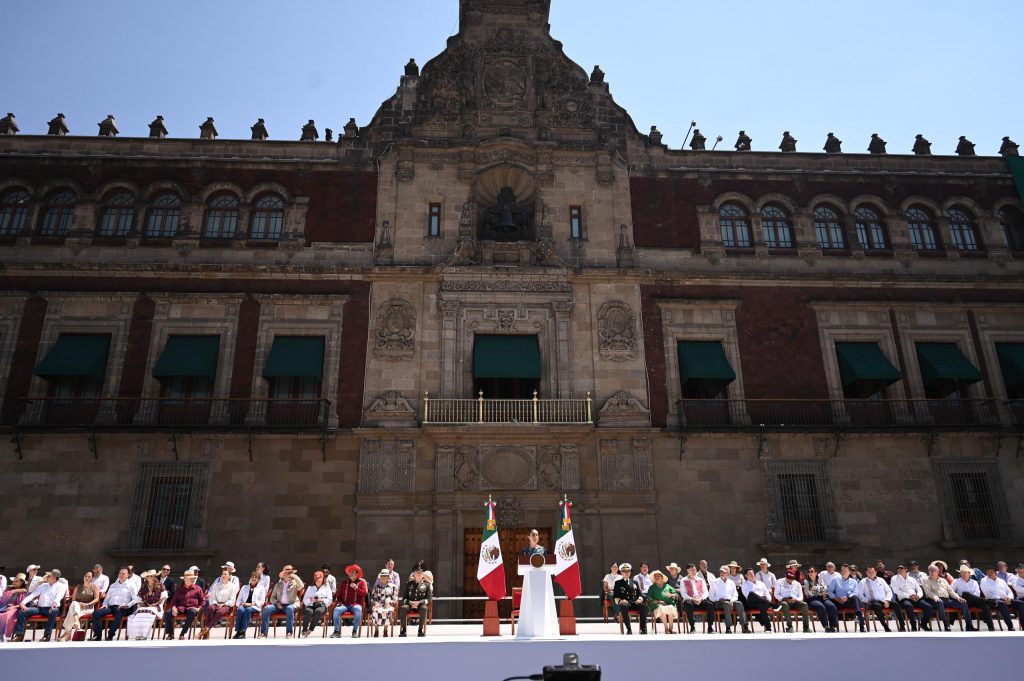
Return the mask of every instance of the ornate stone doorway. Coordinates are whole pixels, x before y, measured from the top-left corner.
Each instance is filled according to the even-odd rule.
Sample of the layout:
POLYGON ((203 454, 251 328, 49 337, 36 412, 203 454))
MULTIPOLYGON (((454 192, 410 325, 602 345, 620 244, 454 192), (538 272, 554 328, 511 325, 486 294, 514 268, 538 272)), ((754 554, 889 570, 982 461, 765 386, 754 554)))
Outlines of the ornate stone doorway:
MULTIPOLYGON (((519 551, 529 544, 528 534, 532 528, 528 527, 499 528, 499 536, 506 579, 506 594, 511 595, 513 586, 518 586, 522 579, 517 575, 519 551)), ((464 530, 463 596, 481 596, 485 595, 476 577, 483 531, 478 528, 464 530)), ((463 605, 463 617, 469 619, 483 619, 484 601, 466 601, 463 605)), ((550 528, 537 528, 540 535, 540 543, 550 551, 552 547, 552 534, 550 528)), ((503 601, 498 608, 503 621, 507 620, 511 610, 511 601, 503 601)))

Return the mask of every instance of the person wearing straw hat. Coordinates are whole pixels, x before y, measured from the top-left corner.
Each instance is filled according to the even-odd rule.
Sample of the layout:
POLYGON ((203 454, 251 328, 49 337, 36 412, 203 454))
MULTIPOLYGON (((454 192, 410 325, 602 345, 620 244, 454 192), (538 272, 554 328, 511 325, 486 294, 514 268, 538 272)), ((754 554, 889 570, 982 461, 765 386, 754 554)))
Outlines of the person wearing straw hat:
POLYGON ((650 573, 651 585, 647 592, 648 608, 650 613, 655 619, 663 621, 666 633, 674 633, 674 628, 677 616, 677 601, 678 595, 675 589, 667 584, 667 576, 658 569, 650 573))
POLYGON ((641 612, 640 623, 640 634, 644 636, 647 632, 647 624, 646 609, 643 595, 638 584, 632 578, 632 565, 628 563, 623 563, 618 566, 622 578, 614 585, 613 596, 614 602, 618 608, 626 635, 632 635, 630 614, 629 609, 636 609, 641 612))
POLYGON ((771 565, 765 556, 758 561, 757 565, 759 569, 755 576, 757 580, 765 583, 770 593, 774 593, 774 590, 777 583, 777 577, 770 571, 771 565))
POLYGON ((746 618, 744 606, 738 599, 738 593, 734 582, 729 579, 729 569, 726 564, 719 567, 719 578, 712 583, 710 594, 710 599, 716 610, 721 610, 724 614, 727 634, 732 633, 732 620, 734 612, 738 622, 741 626, 744 633, 752 633, 746 618))
MULTIPOLYGON (((953 581, 951 587, 957 595, 964 599, 969 607, 979 609, 981 618, 991 632, 995 630, 994 624, 988 604, 981 596, 980 583, 973 578, 973 569, 968 565, 961 565, 959 569, 959 577, 953 581)), ((967 623, 970 624, 970 618, 967 623)))
POLYGON ((179 640, 183 640, 190 629, 195 619, 202 611, 206 602, 206 598, 202 588, 197 585, 197 575, 190 570, 184 573, 182 577, 182 583, 176 590, 170 600, 168 609, 164 612, 165 640, 173 640, 173 631, 176 616, 181 615, 185 618, 179 635, 179 640))
POLYGON ((363 611, 368 595, 368 586, 363 576, 363 572, 359 564, 351 564, 344 569, 348 579, 340 584, 334 599, 336 606, 333 611, 334 630, 331 638, 340 638, 342 615, 346 613, 351 613, 353 617, 352 630, 352 637, 359 637, 363 611))
POLYGON ((158 572, 154 570, 144 571, 140 576, 143 581, 143 586, 138 595, 138 606, 134 613, 127 618, 126 635, 129 640, 144 640, 150 637, 156 619, 163 617, 163 607, 168 597, 158 572))
POLYGON ((387 625, 393 621, 394 613, 399 594, 397 585, 392 583, 392 577, 393 571, 385 567, 379 573, 370 597, 371 615, 374 626, 374 637, 378 637, 382 629, 386 638, 389 632, 387 625))
POLYGON ((31 594, 40 585, 45 581, 43 576, 38 574, 40 567, 38 564, 31 564, 26 567, 25 571, 28 591, 31 594))
POLYGON ((221 566, 221 571, 228 570, 230 576, 230 580, 235 586, 236 594, 240 587, 239 580, 236 574, 237 571, 235 565, 232 561, 226 561, 224 565, 221 566))
POLYGON ((959 610, 962 621, 966 623, 968 631, 975 631, 966 601, 954 592, 947 581, 940 574, 940 568, 933 562, 928 568, 928 575, 921 583, 924 598, 929 601, 937 612, 946 632, 951 630, 946 609, 959 610))
POLYGON ((266 638, 269 631, 269 623, 271 615, 277 613, 284 613, 286 618, 286 638, 292 638, 294 628, 295 612, 299 602, 299 594, 305 586, 292 565, 286 565, 279 574, 279 580, 272 591, 267 605, 263 607, 261 615, 261 625, 259 638, 266 638))

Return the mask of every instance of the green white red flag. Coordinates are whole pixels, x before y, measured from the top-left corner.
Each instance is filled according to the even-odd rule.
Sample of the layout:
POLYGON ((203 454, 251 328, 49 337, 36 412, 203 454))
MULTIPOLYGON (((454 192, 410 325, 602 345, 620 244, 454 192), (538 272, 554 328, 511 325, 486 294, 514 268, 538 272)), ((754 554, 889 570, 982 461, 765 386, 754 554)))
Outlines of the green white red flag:
POLYGON ((494 511, 496 505, 490 497, 485 505, 487 509, 486 521, 484 526, 478 565, 477 578, 486 594, 490 600, 502 600, 506 595, 506 585, 505 574, 494 511))
POLYGON ((571 522, 571 511, 572 503, 566 497, 559 504, 562 509, 562 520, 555 545, 556 565, 555 581, 562 587, 567 599, 572 600, 579 596, 582 590, 577 550, 571 522))

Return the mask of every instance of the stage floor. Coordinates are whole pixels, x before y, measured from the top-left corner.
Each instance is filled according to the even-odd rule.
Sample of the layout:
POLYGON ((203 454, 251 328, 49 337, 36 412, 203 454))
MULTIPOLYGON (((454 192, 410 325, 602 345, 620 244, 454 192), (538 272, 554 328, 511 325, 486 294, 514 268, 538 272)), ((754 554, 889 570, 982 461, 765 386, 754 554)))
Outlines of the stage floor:
POLYGON ((481 638, 479 626, 432 626, 426 638, 350 638, 347 631, 343 639, 284 639, 283 630, 276 639, 235 641, 222 639, 222 631, 215 632, 209 641, 174 641, 39 643, 0 644, 0 666, 6 679, 54 679, 86 669, 100 670, 104 681, 146 681, 215 679, 229 681, 314 677, 343 678, 372 675, 382 679, 426 681, 501 681, 509 677, 541 673, 543 666, 561 664, 563 653, 578 653, 581 664, 600 664, 604 680, 706 678, 811 679, 854 679, 935 676, 974 678, 991 674, 1013 679, 1017 651, 1024 645, 1024 632, 937 633, 744 634, 620 636, 614 624, 580 624, 578 636, 554 640, 516 642, 505 625, 501 638, 481 638))

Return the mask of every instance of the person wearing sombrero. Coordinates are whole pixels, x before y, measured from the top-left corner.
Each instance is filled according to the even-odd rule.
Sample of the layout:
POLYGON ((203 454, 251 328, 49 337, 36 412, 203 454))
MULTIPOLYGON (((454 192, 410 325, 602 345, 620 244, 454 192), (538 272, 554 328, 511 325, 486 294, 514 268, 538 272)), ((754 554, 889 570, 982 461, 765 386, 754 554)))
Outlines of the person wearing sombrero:
POLYGON ((770 593, 774 593, 774 590, 777 583, 777 577, 770 571, 771 565, 766 557, 762 557, 757 564, 758 568, 759 568, 755 576, 757 580, 763 582, 766 586, 770 593))
POLYGON ((351 564, 344 569, 348 579, 340 583, 334 598, 335 607, 333 611, 334 630, 331 638, 340 638, 342 615, 349 612, 353 615, 352 637, 359 637, 361 620, 368 593, 368 586, 363 576, 363 572, 359 564, 351 564))
POLYGON ((677 603, 678 595, 675 589, 667 584, 667 576, 658 569, 650 573, 652 583, 647 592, 648 608, 651 616, 658 620, 663 621, 666 633, 674 633, 674 628, 677 617, 677 603))
MULTIPOLYGON (((952 582, 952 588, 956 594, 966 601, 969 608, 977 608, 980 612, 981 618, 985 623, 990 631, 994 631, 994 624, 988 603, 981 596, 980 582, 973 579, 973 569, 968 565, 961 565, 959 570, 960 576, 952 582)), ((969 616, 967 622, 970 627, 971 621, 969 616)))
POLYGON ((206 598, 202 588, 196 583, 197 575, 190 570, 184 573, 182 577, 182 583, 175 591, 168 604, 168 609, 164 612, 165 640, 172 640, 175 617, 179 615, 184 615, 184 621, 179 634, 179 640, 184 639, 195 619, 202 611, 206 602, 206 598))
POLYGON ((740 601, 746 608, 746 598, 743 593, 742 588, 744 581, 744 577, 741 565, 737 561, 733 560, 726 565, 729 569, 729 579, 736 585, 738 597, 740 601))
POLYGON ((270 617, 276 613, 284 613, 286 620, 286 638, 291 638, 293 634, 295 615, 299 602, 299 594, 304 586, 295 569, 290 565, 286 565, 279 574, 279 580, 273 589, 267 605, 263 609, 261 615, 261 625, 259 638, 266 638, 269 630, 270 617))

